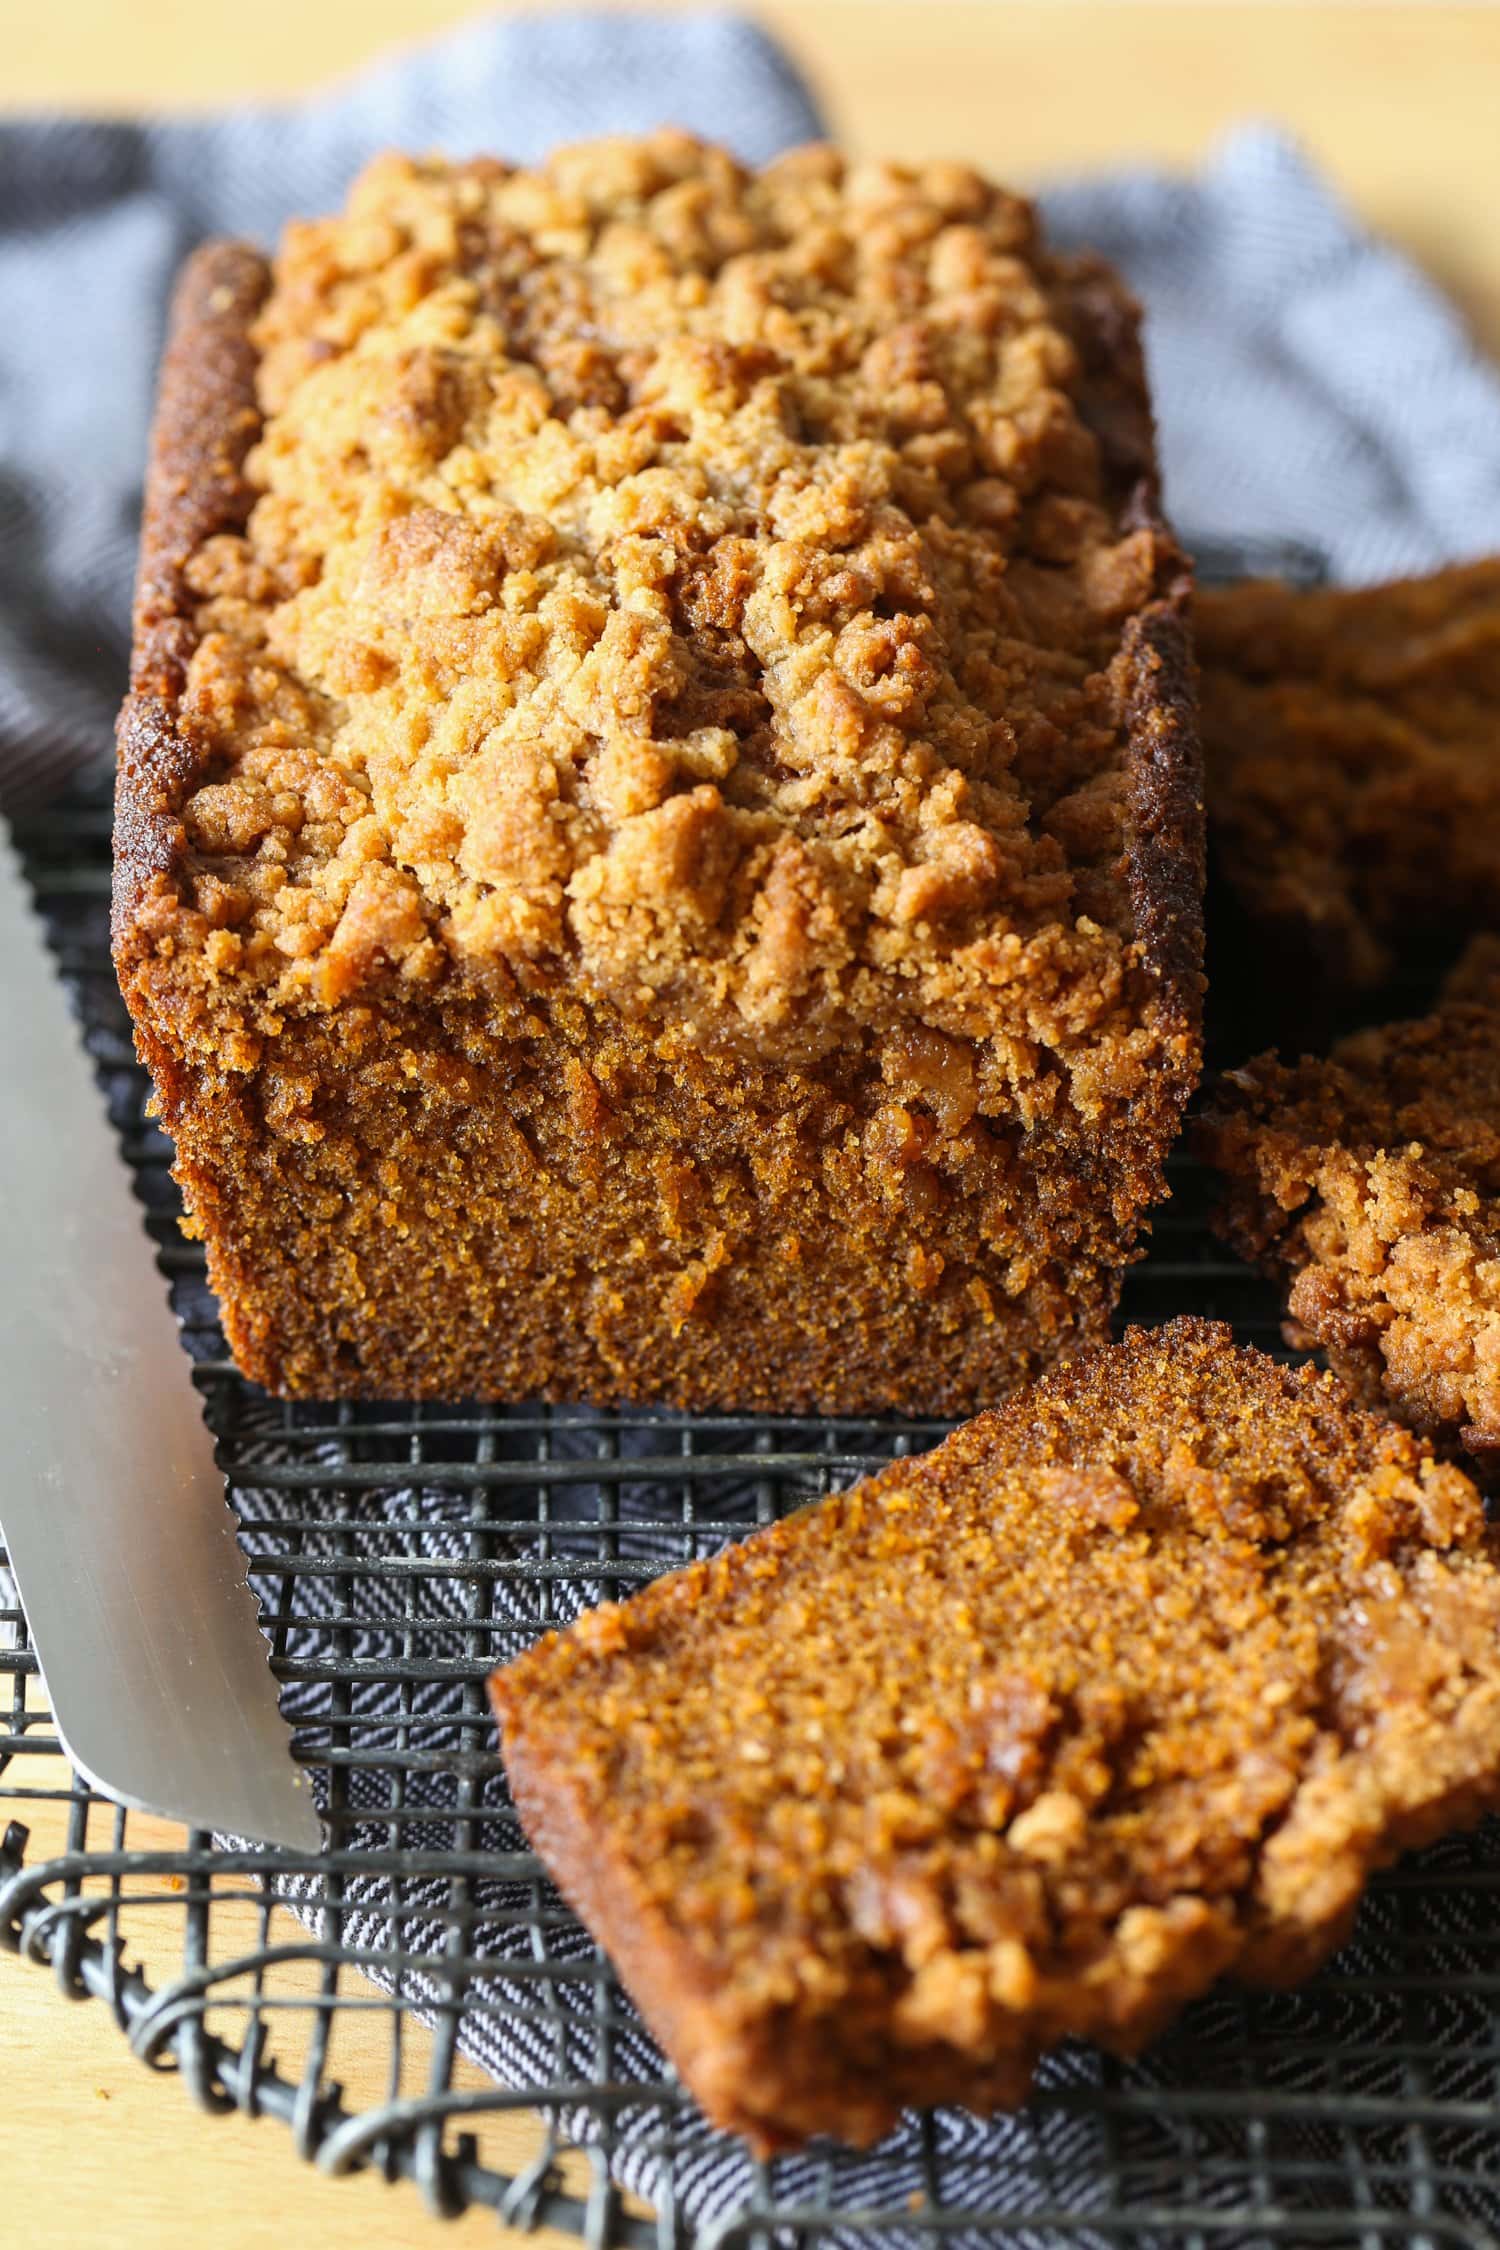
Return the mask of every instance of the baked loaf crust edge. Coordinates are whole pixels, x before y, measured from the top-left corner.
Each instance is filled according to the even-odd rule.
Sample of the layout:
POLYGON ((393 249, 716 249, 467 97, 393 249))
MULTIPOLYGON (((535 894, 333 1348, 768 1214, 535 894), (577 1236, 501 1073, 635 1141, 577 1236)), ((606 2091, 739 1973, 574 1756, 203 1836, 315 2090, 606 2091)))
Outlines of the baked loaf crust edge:
MULTIPOLYGON (((270 263, 248 243, 215 239, 189 256, 174 292, 148 465, 134 611, 130 688, 118 721, 112 924, 118 969, 123 977, 144 947, 138 912, 151 889, 176 877, 187 849, 180 809, 201 761, 202 751, 182 722, 178 707, 194 636, 182 569, 205 538, 244 526, 255 497, 244 476, 244 462, 262 427, 255 389, 256 352, 249 331, 269 289, 270 263)), ((137 1014, 137 1032, 151 1031, 137 1014)))

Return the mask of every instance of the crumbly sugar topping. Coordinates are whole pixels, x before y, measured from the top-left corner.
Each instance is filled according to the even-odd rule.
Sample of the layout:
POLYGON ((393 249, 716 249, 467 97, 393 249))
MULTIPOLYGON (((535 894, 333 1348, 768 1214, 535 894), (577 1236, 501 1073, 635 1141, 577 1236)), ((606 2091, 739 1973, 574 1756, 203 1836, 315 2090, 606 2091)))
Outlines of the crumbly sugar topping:
POLYGON ((1151 596, 1167 559, 1153 529, 1127 530, 1085 416, 1069 292, 1114 286, 1041 250, 1030 207, 955 165, 908 171, 804 151, 754 175, 684 135, 564 151, 537 171, 383 158, 364 174, 341 217, 289 230, 258 329, 264 433, 248 464, 259 497, 244 534, 211 538, 189 563, 198 637, 183 708, 212 757, 185 810, 191 880, 187 933, 213 974, 237 978, 275 1009, 328 1007, 376 976, 431 982, 454 968, 528 989, 565 976, 637 1013, 666 998, 686 1033, 728 1024, 815 1041, 892 1019, 1078 1055, 1118 1037, 1113 1096, 1129 1095, 1136 953, 1125 874, 1124 731, 1117 659, 1124 622, 1151 596))

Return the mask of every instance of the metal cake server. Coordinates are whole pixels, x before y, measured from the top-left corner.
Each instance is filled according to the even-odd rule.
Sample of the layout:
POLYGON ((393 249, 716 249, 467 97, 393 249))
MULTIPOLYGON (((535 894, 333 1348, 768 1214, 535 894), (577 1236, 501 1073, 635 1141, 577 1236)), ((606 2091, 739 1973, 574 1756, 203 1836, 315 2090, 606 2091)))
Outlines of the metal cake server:
POLYGON ((80 1775, 123 1803, 204 1828, 317 1852, 322 1834, 309 1783, 294 1763, 225 1490, 148 1236, 4 826, 0 819, 0 1419, 5 1435, 0 1524, 63 1744, 80 1775))

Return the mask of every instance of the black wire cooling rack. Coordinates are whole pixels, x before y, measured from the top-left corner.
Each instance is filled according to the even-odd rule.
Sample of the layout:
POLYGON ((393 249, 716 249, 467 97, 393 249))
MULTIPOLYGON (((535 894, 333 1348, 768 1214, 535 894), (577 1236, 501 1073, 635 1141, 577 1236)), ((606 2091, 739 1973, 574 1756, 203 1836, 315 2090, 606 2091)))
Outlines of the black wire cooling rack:
MULTIPOLYGON (((880 2149, 756 2163, 702 2122, 643 2032, 608 1967, 530 1857, 510 1809, 482 1689, 490 1667, 544 1628, 940 1434, 943 1424, 497 1409, 279 1406, 238 1379, 226 1357, 197 1252, 178 1237, 166 1144, 149 1120, 106 950, 108 817, 102 798, 56 809, 18 835, 173 1292, 237 1510, 288 1711, 326 1808, 331 1848, 315 1861, 192 1833, 171 1849, 63 1767, 22 1613, 0 1605, 0 1941, 53 1973, 65 1992, 108 2006, 139 2057, 182 2074, 203 2104, 279 2118, 300 2155, 334 2171, 370 2165, 417 2182, 437 2214, 483 2204, 515 2224, 560 2224, 596 2246, 971 2241, 1025 2244, 1496 2244, 1500 2235, 1500 1841, 1493 1830, 1453 1841, 1376 1883, 1350 1947, 1298 1995, 1216 1994, 1134 2067, 1071 2050, 1049 2064, 1025 2113, 986 2125, 951 2111, 911 2121, 880 2149), (528 2144, 515 2119, 540 2119, 528 2144)), ((1149 1259, 1127 1282, 1126 1317, 1152 1322, 1186 1309, 1232 1319, 1241 1337, 1278 1349, 1275 1303, 1206 1235, 1203 1183, 1181 1166, 1149 1259)))

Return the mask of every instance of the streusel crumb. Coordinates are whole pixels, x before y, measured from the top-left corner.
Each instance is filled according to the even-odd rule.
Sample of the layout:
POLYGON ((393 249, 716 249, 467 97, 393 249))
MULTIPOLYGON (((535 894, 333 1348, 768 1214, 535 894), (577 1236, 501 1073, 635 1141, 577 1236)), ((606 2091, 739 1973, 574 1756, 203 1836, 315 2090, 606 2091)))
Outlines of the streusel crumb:
POLYGON ((1068 1058, 1117 1035, 1116 1093, 1129 1094, 1136 1061, 1119 682, 1111 671, 1124 620, 1149 598, 1164 562, 1157 531, 1121 530, 1080 405, 1068 293, 1090 279, 1040 251, 1030 206, 951 164, 910 172, 807 151, 753 175, 685 136, 566 151, 535 172, 385 158, 366 171, 342 217, 290 230, 257 331, 265 431, 247 469, 261 495, 245 531, 208 540, 189 566, 197 641, 182 707, 217 755, 184 809, 202 928, 234 932, 233 969, 277 1009, 333 1006, 378 973, 422 984, 450 962, 543 984, 561 964, 629 1013, 665 996, 683 1024, 824 1045, 856 1025, 907 1017, 981 1039, 1001 1025, 1068 1058))

